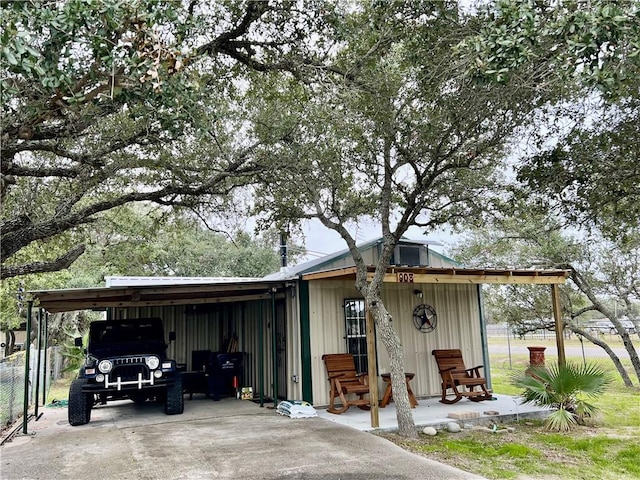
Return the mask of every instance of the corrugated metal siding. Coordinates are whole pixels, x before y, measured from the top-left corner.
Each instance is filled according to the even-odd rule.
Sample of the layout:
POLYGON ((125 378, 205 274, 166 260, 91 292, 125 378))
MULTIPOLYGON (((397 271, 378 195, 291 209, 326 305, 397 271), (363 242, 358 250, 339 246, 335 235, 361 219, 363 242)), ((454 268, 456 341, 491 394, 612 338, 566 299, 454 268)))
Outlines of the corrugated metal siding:
POLYGON ((455 266, 455 264, 446 260, 446 258, 429 249, 429 261, 428 265, 435 268, 450 267, 455 266))
MULTIPOLYGON (((474 285, 394 284, 384 284, 383 299, 393 319, 393 326, 404 347, 406 371, 416 373, 411 386, 417 396, 431 396, 440 394, 440 377, 431 354, 432 349, 449 348, 458 348, 462 350, 465 362, 471 366, 482 364, 482 352, 478 306, 477 291, 474 285), (412 311, 419 303, 426 303, 434 307, 438 316, 438 324, 436 330, 430 333, 421 333, 413 326, 412 311), (419 298, 413 293, 416 288, 423 292, 423 299, 419 298)), ((310 284, 311 343, 313 378, 313 400, 316 405, 328 405, 329 388, 324 365, 321 358, 324 353, 345 353, 343 302, 345 298, 360 298, 359 294, 353 286, 353 281, 317 281, 310 284)), ((378 338, 377 348, 379 373, 389 372, 389 362, 385 347, 378 338)), ((379 392, 383 394, 383 384, 379 381, 379 392)))
POLYGON ((287 291, 286 311, 285 313, 287 321, 286 328, 287 347, 286 366, 286 371, 287 375, 284 379, 286 387, 286 399, 300 399, 304 400, 302 394, 302 377, 301 352, 300 313, 299 292, 298 285, 293 285, 287 291))
MULTIPOLYGON (((270 300, 209 305, 205 312, 192 313, 187 306, 149 307, 118 309, 113 318, 132 318, 157 317, 162 318, 167 339, 170 331, 176 331, 176 341, 169 344, 168 355, 179 363, 186 364, 186 370, 192 370, 191 357, 194 350, 224 351, 231 337, 236 336, 238 340, 238 350, 245 353, 243 361, 243 373, 240 386, 252 386, 256 399, 260 392, 260 386, 264 384, 264 396, 273 398, 273 394, 272 331, 272 304, 270 300), (260 323, 262 323, 262 340, 260 336, 260 323), (261 367, 264 373, 261 380, 261 367)), ((281 396, 287 396, 291 387, 291 376, 286 373, 295 365, 288 354, 290 339, 299 337, 286 320, 291 317, 292 305, 285 306, 285 302, 280 300, 275 302, 280 325, 284 325, 284 331, 279 333, 277 341, 281 357, 279 364, 278 380, 281 396)), ((298 339, 294 344, 300 344, 298 339)))
POLYGON ((309 283, 309 303, 311 353, 313 384, 313 402, 317 405, 327 405, 329 400, 329 383, 327 379, 325 367, 321 356, 326 353, 346 353, 344 307, 344 298, 360 298, 361 296, 354 286, 354 281, 348 281, 317 281, 309 283))
MULTIPOLYGON (((339 258, 325 264, 323 264, 321 270, 328 270, 340 268, 350 267, 355 265, 355 264, 351 255, 346 255, 345 257, 339 258)), ((376 263, 378 258, 377 251, 377 245, 362 252, 361 251, 365 264, 371 265, 376 263)))

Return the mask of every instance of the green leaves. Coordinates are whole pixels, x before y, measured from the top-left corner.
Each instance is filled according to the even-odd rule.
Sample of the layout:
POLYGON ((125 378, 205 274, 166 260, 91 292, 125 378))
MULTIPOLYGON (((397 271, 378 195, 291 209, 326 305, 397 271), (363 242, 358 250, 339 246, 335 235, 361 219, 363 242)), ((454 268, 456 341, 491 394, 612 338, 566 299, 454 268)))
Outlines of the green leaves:
POLYGON ((636 59, 638 54, 638 40, 640 36, 640 17, 637 4, 633 1, 613 2, 603 0, 584 3, 564 2, 545 7, 539 2, 527 2, 508 0, 501 0, 485 7, 483 13, 486 19, 479 28, 480 33, 470 37, 459 43, 458 51, 468 59, 468 71, 479 78, 487 78, 497 82, 503 82, 533 74, 539 85, 548 88, 561 88, 574 83, 578 79, 587 88, 596 87, 609 97, 619 98, 628 94, 627 85, 636 82, 640 66, 636 59))
POLYGON ((512 380, 513 384, 524 389, 522 395, 527 403, 534 403, 540 406, 556 409, 545 421, 547 428, 557 431, 568 431, 576 424, 583 424, 585 419, 592 416, 597 409, 580 397, 596 398, 603 393, 605 389, 612 381, 611 377, 597 365, 592 363, 580 364, 569 362, 565 365, 553 364, 549 367, 541 366, 532 366, 526 372, 516 374, 512 380))

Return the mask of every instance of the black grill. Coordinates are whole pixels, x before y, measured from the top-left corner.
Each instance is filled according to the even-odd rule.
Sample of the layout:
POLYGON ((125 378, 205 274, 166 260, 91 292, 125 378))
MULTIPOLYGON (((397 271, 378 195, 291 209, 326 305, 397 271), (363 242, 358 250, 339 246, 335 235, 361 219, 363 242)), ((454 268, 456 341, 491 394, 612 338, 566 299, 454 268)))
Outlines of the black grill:
POLYGON ((138 380, 138 374, 142 372, 142 379, 149 379, 149 372, 147 367, 143 364, 134 364, 130 365, 116 365, 113 370, 111 374, 113 381, 119 377, 124 381, 138 380))
POLYGON ((141 364, 145 364, 145 357, 140 356, 142 357, 132 357, 118 358, 114 359, 112 363, 117 366, 120 365, 141 364))

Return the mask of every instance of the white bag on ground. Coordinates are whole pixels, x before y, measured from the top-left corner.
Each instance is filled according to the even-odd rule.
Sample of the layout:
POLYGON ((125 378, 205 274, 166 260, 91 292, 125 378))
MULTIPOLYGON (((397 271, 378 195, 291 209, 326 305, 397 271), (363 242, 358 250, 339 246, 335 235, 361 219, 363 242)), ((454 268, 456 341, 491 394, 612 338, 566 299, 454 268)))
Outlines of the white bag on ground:
POLYGON ((316 411, 312 405, 305 401, 295 400, 286 400, 280 402, 277 407, 277 412, 282 415, 292 418, 304 418, 317 417, 318 415, 316 411))

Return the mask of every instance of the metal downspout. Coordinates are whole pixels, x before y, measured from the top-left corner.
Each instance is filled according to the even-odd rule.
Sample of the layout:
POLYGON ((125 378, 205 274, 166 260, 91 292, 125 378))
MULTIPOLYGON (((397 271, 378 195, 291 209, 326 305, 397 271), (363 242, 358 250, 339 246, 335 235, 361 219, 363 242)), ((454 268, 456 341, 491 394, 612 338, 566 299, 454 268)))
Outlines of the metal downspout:
POLYGON ((23 433, 27 434, 28 415, 29 397, 29 381, 30 359, 30 355, 31 343, 30 339, 32 318, 32 311, 33 301, 29 300, 27 303, 27 323, 26 328, 25 353, 25 370, 24 391, 23 414, 23 433))

